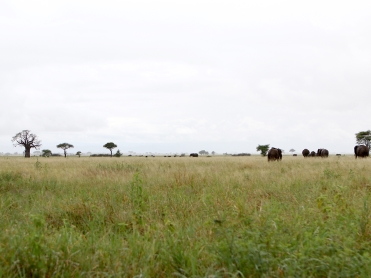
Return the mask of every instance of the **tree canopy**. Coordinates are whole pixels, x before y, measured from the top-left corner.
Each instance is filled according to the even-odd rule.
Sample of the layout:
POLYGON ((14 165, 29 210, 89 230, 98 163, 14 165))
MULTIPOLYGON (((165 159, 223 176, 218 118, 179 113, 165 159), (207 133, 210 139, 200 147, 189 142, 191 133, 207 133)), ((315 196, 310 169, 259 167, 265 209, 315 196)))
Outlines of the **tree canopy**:
POLYGON ((44 157, 48 157, 52 155, 52 153, 49 149, 46 149, 42 150, 42 156, 44 157))
POLYGON ((111 158, 112 156, 112 150, 118 146, 116 144, 112 142, 110 142, 106 143, 103 147, 109 149, 111 153, 111 158))
POLYGON ((368 131, 361 131, 355 134, 356 138, 356 144, 363 145, 361 144, 365 145, 370 148, 371 146, 371 130, 366 130, 368 131))
POLYGON ((64 153, 65 158, 67 155, 67 149, 71 148, 75 148, 74 147, 72 144, 66 143, 62 143, 58 145, 55 147, 63 149, 64 153))
POLYGON ((118 149, 114 156, 117 157, 121 157, 123 155, 120 151, 119 149, 118 149))
POLYGON ((265 145, 258 145, 256 148, 257 151, 260 151, 262 156, 266 156, 267 153, 269 149, 269 144, 265 145))
POLYGON ((23 146, 25 149, 25 157, 28 158, 30 157, 30 152, 31 148, 35 148, 37 150, 42 145, 41 142, 36 135, 30 132, 30 130, 23 130, 15 135, 12 139, 11 141, 12 141, 14 146, 23 146))

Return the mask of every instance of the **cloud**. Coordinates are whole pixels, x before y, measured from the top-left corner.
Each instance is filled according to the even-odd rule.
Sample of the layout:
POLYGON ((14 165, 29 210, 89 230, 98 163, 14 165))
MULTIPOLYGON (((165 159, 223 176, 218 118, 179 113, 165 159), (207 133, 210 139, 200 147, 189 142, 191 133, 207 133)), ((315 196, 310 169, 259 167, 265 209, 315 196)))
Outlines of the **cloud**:
POLYGON ((284 149, 322 146, 339 151, 348 151, 354 143, 354 132, 370 129, 366 121, 371 115, 368 108, 370 100, 371 23, 368 12, 370 4, 359 1, 350 3, 331 2, 266 1, 262 2, 244 1, 106 1, 65 1, 60 3, 47 1, 5 1, 0 4, 0 34, 2 41, 0 72, 0 95, 2 99, 0 130, 0 151, 10 150, 9 138, 21 130, 30 129, 40 136, 45 144, 56 145, 61 140, 99 150, 106 141, 114 140, 140 150, 175 148, 196 148, 209 144, 217 151, 243 150, 251 152, 259 144, 271 143, 284 149))

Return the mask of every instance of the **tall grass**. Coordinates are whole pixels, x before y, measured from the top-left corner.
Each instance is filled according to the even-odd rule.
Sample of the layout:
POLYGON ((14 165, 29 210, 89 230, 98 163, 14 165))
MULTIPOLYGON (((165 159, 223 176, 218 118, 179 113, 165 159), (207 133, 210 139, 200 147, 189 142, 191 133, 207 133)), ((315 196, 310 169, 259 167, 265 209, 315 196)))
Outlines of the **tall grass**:
POLYGON ((162 158, 125 157, 121 158, 30 158, 0 158, 0 277, 45 277, 170 277, 371 277, 371 160, 346 157, 315 158, 285 157, 282 162, 269 163, 262 157, 162 158))

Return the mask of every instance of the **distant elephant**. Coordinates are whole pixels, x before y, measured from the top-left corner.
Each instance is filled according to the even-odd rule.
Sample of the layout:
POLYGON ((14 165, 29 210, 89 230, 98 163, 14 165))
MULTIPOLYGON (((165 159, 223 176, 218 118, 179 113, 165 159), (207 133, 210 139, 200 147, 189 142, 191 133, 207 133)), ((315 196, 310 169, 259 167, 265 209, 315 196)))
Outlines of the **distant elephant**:
POLYGON ((310 153, 311 152, 307 149, 305 149, 302 151, 302 155, 305 157, 308 157, 310 153))
POLYGON ((282 160, 282 151, 281 149, 272 147, 268 152, 268 163, 269 161, 273 161, 278 160, 276 161, 282 160))
POLYGON ((369 148, 366 146, 362 145, 358 145, 354 147, 355 158, 359 157, 364 158, 369 156, 369 148))
POLYGON ((190 157, 198 157, 198 154, 196 153, 192 153, 191 152, 190 157))
POLYGON ((316 154, 313 150, 311 153, 310 151, 310 156, 313 157, 317 156, 316 155, 316 154))
POLYGON ((321 148, 323 149, 318 149, 317 152, 317 156, 319 156, 323 158, 328 157, 329 153, 327 149, 325 149, 321 148))

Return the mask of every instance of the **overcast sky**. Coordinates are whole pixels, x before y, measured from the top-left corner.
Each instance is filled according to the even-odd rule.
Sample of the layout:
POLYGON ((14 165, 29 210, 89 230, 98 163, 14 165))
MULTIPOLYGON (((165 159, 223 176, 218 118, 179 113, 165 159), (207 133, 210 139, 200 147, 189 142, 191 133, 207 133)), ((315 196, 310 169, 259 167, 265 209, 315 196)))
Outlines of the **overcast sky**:
POLYGON ((42 142, 42 148, 58 152, 57 144, 67 142, 75 146, 74 151, 108 153, 102 146, 112 140, 122 152, 197 152, 203 149, 219 153, 230 152, 245 152, 256 153, 257 144, 267 144, 287 150, 327 148, 332 153, 351 153, 354 146, 356 132, 371 129, 371 1, 191 1, 140 1, 33 1, 1 0, 0 5, 0 92, 1 99, 0 120, 0 152, 23 152, 21 147, 14 148, 10 138, 25 128, 38 135, 42 142))

